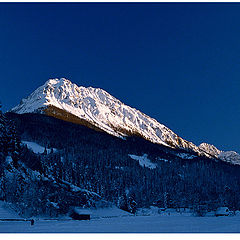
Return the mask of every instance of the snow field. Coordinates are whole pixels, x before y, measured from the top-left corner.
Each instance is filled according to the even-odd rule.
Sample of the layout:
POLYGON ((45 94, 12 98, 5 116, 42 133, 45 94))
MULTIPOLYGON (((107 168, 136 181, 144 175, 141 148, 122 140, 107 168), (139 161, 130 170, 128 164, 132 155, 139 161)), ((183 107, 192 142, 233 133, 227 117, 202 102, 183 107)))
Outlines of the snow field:
POLYGON ((170 217, 154 216, 129 216, 127 217, 106 218, 94 219, 87 221, 63 221, 43 220, 35 221, 35 223, 32 227, 28 222, 0 222, 0 232, 3 233, 30 233, 28 232, 37 233, 240 233, 240 217, 196 217, 174 216, 170 217))
MULTIPOLYGON (((40 154, 44 153, 45 147, 42 146, 34 142, 26 141, 22 141, 23 144, 27 145, 27 148, 31 149, 33 152, 37 154, 40 153, 40 154)), ((48 155, 51 151, 52 150, 47 148, 46 151, 47 149, 47 153, 48 155)), ((54 148, 53 147, 53 152, 55 152, 58 150, 54 148)))
POLYGON ((157 164, 155 163, 153 163, 149 160, 151 159, 146 158, 149 156, 146 154, 142 155, 144 156, 140 156, 129 154, 128 154, 130 158, 131 158, 139 162, 139 165, 143 167, 147 167, 151 169, 155 169, 157 166, 157 164))

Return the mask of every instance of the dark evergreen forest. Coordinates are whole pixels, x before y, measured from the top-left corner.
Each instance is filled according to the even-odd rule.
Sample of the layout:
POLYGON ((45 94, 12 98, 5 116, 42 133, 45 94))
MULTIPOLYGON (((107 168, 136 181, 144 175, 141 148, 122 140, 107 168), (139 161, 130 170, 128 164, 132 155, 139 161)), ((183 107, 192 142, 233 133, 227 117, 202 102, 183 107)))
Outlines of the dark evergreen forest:
POLYGON ((0 150, 1 198, 15 204, 21 213, 30 215, 43 214, 56 215, 67 212, 70 206, 76 205, 86 207, 110 204, 114 204, 123 209, 133 213, 139 208, 154 205, 161 207, 176 208, 185 207, 196 208, 202 204, 209 210, 214 210, 220 206, 227 206, 232 210, 240 209, 240 167, 214 159, 197 156, 194 152, 189 152, 196 156, 192 159, 183 159, 177 156, 178 153, 188 153, 184 150, 168 148, 162 145, 154 144, 136 136, 129 137, 124 140, 99 131, 44 115, 38 114, 25 114, 21 115, 10 113, 0 114, 0 150), (35 142, 49 149, 57 148, 56 152, 36 154, 19 142, 23 140, 35 142), (140 166, 138 161, 131 159, 128 154, 140 155, 147 154, 149 159, 158 166, 154 169, 140 166), (10 165, 6 163, 6 156, 11 156, 13 161, 10 165), (75 191, 73 186, 86 190, 75 191))

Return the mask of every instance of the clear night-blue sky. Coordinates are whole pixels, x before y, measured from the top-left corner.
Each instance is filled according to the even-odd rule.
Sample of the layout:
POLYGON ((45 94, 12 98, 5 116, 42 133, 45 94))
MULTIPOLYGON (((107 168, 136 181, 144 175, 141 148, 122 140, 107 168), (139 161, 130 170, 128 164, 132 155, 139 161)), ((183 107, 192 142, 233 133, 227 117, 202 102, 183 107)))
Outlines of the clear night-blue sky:
POLYGON ((240 4, 196 4, 177 4, 173 3, 163 4, 96 4, 92 3, 84 4, 36 4, 8 4, 0 3, 0 98, 6 110, 18 104, 20 100, 28 95, 50 78, 65 77, 78 85, 98 87, 102 88, 125 103, 142 111, 164 124, 182 137, 197 144, 204 142, 210 143, 224 150, 234 150, 240 152, 239 136, 240 130, 240 4))

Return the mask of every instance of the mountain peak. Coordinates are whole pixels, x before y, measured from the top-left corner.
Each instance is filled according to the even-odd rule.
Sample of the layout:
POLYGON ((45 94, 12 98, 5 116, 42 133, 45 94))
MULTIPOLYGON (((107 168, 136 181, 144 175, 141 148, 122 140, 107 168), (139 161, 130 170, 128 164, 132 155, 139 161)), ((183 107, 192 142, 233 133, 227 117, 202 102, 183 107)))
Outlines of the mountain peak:
POLYGON ((199 146, 199 148, 203 151, 204 151, 213 156, 217 158, 222 151, 221 151, 218 149, 213 145, 206 143, 201 143, 199 146))
POLYGON ((50 79, 45 82, 44 86, 51 85, 62 85, 66 83, 67 84, 71 83, 68 79, 64 78, 53 78, 55 79, 50 79))
POLYGON ((206 156, 210 156, 192 143, 181 138, 171 130, 154 119, 136 109, 126 105, 102 89, 98 88, 78 86, 67 79, 64 78, 56 79, 49 79, 44 85, 39 87, 28 97, 22 100, 20 104, 10 111, 21 114, 26 113, 37 113, 50 114, 51 116, 58 117, 61 115, 61 119, 68 120, 72 118, 68 116, 64 118, 65 113, 70 114, 76 118, 80 119, 108 133, 118 137, 123 137, 131 135, 138 135, 154 143, 161 144, 172 147, 190 150, 206 156))

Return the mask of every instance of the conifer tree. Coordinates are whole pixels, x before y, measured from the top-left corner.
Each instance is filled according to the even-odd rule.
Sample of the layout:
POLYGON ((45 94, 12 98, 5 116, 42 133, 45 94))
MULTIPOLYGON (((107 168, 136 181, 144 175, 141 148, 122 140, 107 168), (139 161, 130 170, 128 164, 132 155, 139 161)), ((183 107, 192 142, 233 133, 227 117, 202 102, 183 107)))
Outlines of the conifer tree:
POLYGON ((21 143, 20 138, 17 133, 15 126, 13 122, 8 120, 5 115, 2 111, 1 109, 2 105, 0 103, 0 157, 4 162, 5 157, 9 155, 13 159, 15 166, 20 157, 21 151, 21 143))
POLYGON ((7 121, 6 118, 2 112, 1 108, 2 108, 1 102, 0 104, 0 156, 1 154, 3 158, 4 154, 5 156, 7 151, 7 145, 6 147, 7 142, 7 138, 6 125, 7 121))

